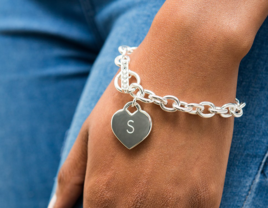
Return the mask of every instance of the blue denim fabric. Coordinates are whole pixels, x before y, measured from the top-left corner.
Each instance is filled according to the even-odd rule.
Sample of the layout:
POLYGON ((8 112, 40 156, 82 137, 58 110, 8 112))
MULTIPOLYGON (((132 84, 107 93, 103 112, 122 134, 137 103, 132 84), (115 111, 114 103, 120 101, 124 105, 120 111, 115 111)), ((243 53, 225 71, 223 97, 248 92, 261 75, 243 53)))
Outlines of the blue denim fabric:
POLYGON ((228 208, 228 207, 259 208, 268 207, 268 121, 268 107, 267 103, 268 99, 268 20, 267 18, 259 31, 256 37, 253 45, 250 51, 242 61, 240 67, 238 79, 237 96, 241 100, 245 101, 247 105, 245 109, 243 117, 235 120, 234 133, 228 165, 221 207, 228 208))
POLYGON ((36 1, 30 0, 23 1, 19 0, 0 0, 0 208, 29 208, 46 207, 54 181, 55 174, 60 160, 60 153, 63 145, 65 134, 69 127, 81 93, 93 63, 100 49, 102 44, 86 21, 80 4, 75 0, 40 0, 36 1))
MULTIPOLYGON (((118 53, 116 48, 120 45, 126 45, 135 46, 139 45, 147 33, 154 17, 165 0, 79 0, 38 0, 14 1, 1 0, 0 7, 0 180, 0 201, 1 207, 16 208, 46 207, 59 162, 62 164, 66 158, 74 142, 82 124, 92 110, 118 69, 113 62, 114 58, 118 53)), ((239 74, 237 97, 248 104, 243 117, 235 121, 234 135, 231 149, 221 207, 225 208, 246 207, 244 208, 268 207, 268 107, 266 103, 268 99, 268 62, 268 20, 265 21, 259 32, 252 48, 248 55, 242 61, 239 74)))

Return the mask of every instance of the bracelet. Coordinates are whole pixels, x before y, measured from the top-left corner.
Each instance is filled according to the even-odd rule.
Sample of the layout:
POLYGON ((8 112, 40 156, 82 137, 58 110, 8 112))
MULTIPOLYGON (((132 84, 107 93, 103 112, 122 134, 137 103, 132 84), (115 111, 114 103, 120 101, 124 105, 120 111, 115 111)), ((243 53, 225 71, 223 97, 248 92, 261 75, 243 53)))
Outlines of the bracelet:
POLYGON ((246 103, 242 103, 236 98, 234 103, 227 103, 220 107, 215 106, 212 102, 205 101, 198 103, 189 103, 179 100, 176 96, 168 95, 162 97, 149 90, 143 88, 140 84, 141 80, 138 74, 129 69, 130 55, 137 47, 120 46, 119 49, 120 55, 115 58, 115 64, 122 68, 119 74, 115 77, 114 82, 115 88, 120 92, 129 94, 133 97, 133 101, 128 102, 124 107, 113 115, 111 123, 113 133, 122 144, 129 149, 131 149, 143 141, 148 136, 151 131, 152 125, 152 121, 150 116, 147 112, 143 111, 137 101, 140 101, 146 103, 153 103, 160 106, 164 111, 171 112, 180 111, 195 115, 198 115, 204 118, 210 118, 217 114, 224 118, 228 118, 232 116, 237 117, 241 117, 243 114, 243 109, 246 105, 246 103), (138 109, 133 113, 129 112, 127 109, 130 105, 138 109), (135 77, 137 83, 129 83, 130 77, 135 77), (168 100, 173 101, 172 106, 167 108, 168 100), (209 113, 204 112, 206 105, 208 108, 209 113), (117 83, 121 80, 121 86, 117 83), (149 97, 146 98, 146 93, 149 97))

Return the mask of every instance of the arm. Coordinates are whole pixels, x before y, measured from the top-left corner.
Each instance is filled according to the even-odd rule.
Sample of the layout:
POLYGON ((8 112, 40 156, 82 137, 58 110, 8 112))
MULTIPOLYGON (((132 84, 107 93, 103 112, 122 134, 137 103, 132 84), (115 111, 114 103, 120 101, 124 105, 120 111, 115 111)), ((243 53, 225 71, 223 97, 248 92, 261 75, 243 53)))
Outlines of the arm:
MULTIPOLYGON (((188 207, 218 207, 220 203, 228 157, 232 137, 233 119, 224 119, 218 116, 209 119, 205 119, 183 113, 170 113, 164 112, 157 106, 145 104, 141 107, 150 114, 154 123, 153 131, 148 139, 143 143, 130 151, 126 149, 117 141, 109 128, 102 128, 102 126, 110 127, 110 120, 114 112, 121 108, 130 99, 129 95, 122 95, 116 91, 111 83, 85 123, 69 156, 59 173, 56 207, 70 207, 81 193, 84 185, 84 207, 131 207, 138 204, 151 207, 188 207), (112 104, 110 108, 106 108, 107 99, 112 104)), ((147 36, 140 46, 131 56, 131 68, 141 76, 143 87, 151 90, 160 95, 172 94, 187 102, 199 102, 208 100, 220 106, 224 103, 234 101, 239 63, 249 50, 251 46, 257 31, 267 14, 267 3, 263 1, 173 1, 166 2, 157 15, 147 36)))

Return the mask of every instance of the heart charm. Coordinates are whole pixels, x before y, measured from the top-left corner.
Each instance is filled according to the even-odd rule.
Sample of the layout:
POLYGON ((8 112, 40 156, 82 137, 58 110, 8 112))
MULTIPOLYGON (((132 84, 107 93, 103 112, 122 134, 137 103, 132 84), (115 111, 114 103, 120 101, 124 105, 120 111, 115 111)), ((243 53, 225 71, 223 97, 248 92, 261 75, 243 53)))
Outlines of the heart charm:
POLYGON ((143 111, 138 103, 133 104, 138 109, 133 113, 130 112, 126 109, 134 102, 130 101, 125 105, 123 109, 117 111, 113 116, 111 122, 112 130, 115 135, 117 138, 126 148, 131 149, 133 148, 143 141, 148 136, 151 131, 152 125, 152 121, 150 116, 147 112, 143 111))

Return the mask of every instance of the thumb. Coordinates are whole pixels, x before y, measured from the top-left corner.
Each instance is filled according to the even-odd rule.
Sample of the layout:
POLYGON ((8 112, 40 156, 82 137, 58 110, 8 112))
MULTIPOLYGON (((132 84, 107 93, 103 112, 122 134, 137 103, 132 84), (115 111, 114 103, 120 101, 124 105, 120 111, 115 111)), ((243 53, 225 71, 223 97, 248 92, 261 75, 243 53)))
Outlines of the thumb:
POLYGON ((85 178, 85 174, 87 161, 87 151, 88 131, 88 127, 87 123, 84 123, 76 140, 66 160, 62 166, 58 174, 57 183, 56 193, 49 204, 49 208, 72 208, 75 203, 83 191, 83 187, 85 178))

